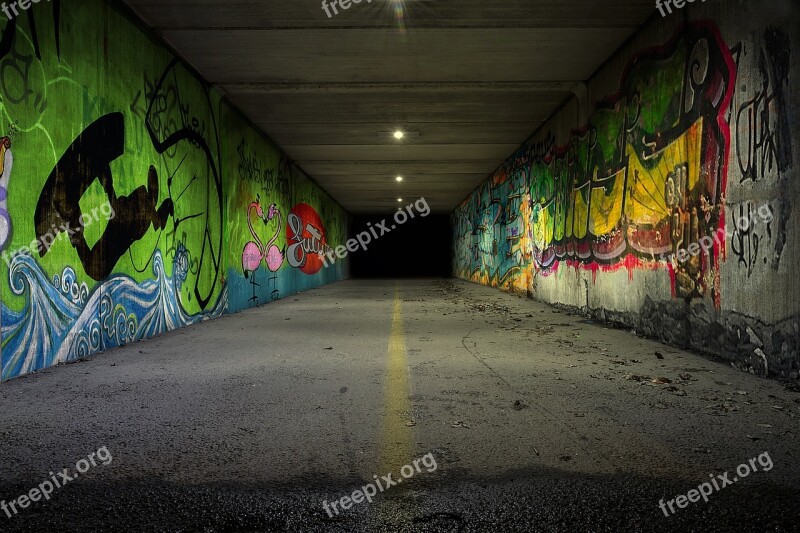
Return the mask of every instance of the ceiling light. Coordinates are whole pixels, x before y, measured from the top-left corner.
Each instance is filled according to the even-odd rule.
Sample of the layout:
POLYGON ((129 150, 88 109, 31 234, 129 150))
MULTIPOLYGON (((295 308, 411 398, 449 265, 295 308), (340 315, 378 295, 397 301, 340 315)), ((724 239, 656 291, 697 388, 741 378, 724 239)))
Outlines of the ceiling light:
POLYGON ((395 178, 397 182, 401 182, 403 181, 403 177, 402 176, 398 176, 395 178))
POLYGON ((397 200, 398 202, 402 202, 403 200, 402 198, 398 198, 397 200))
POLYGON ((382 142, 396 142, 400 141, 405 142, 420 138, 422 135, 418 130, 408 129, 387 129, 385 128, 375 132, 377 138, 382 142))

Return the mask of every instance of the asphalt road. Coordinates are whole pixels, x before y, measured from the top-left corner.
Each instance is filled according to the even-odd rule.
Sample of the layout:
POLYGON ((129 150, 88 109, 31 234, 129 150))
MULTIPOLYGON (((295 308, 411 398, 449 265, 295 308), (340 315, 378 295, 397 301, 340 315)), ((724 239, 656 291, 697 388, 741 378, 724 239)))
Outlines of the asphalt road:
POLYGON ((777 382, 750 376, 718 361, 658 344, 553 308, 463 281, 345 281, 175 332, 0 385, 0 498, 18 512, 0 510, 0 531, 800 531, 799 394, 777 382), (390 474, 399 483, 358 504, 340 500, 390 474), (22 508, 18 496, 47 489, 54 476, 63 486, 22 508), (691 492, 706 483, 707 502, 691 492))

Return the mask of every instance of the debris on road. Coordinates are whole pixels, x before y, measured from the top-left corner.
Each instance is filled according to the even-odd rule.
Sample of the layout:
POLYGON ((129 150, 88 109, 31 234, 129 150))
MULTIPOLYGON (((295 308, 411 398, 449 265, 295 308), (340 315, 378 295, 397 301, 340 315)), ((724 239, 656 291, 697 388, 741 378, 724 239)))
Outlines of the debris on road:
POLYGON ((631 374, 626 374, 623 379, 640 382, 644 382, 649 381, 650 378, 642 376, 631 374))

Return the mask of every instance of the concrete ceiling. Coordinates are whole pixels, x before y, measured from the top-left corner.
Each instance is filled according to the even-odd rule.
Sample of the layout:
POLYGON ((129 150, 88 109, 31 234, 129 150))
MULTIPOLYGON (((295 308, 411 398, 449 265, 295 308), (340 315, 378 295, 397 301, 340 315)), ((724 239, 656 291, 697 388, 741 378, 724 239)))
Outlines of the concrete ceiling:
POLYGON ((569 97, 575 83, 586 80, 655 11, 653 0, 403 0, 404 32, 400 30, 394 0, 365 0, 328 18, 318 0, 125 0, 128 5, 169 44, 284 149, 309 174, 351 213, 378 213, 396 208, 398 195, 409 201, 424 196, 435 212, 449 212, 569 97), (397 128, 410 134, 399 143, 390 134, 397 128), (393 179, 398 175, 405 177, 401 184, 393 179))

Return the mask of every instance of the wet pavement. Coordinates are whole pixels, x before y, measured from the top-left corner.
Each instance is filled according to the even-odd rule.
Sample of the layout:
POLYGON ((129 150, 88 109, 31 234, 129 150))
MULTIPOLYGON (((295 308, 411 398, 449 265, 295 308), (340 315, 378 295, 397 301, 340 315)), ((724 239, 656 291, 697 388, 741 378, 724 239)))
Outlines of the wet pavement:
POLYGON ((0 509, 0 531, 798 531, 800 395, 779 383, 745 374, 722 362, 665 346, 548 306, 461 281, 345 281, 287 298, 263 307, 191 327, 0 385, 0 499, 9 503, 67 468, 74 479, 9 517, 0 509), (323 508, 391 472, 401 483, 330 517, 323 508), (731 484, 666 515, 659 506, 727 473, 731 484), (405 480, 397 471, 427 455, 435 459, 435 469, 424 465, 405 480), (735 469, 744 463, 749 473, 739 479, 735 469))

